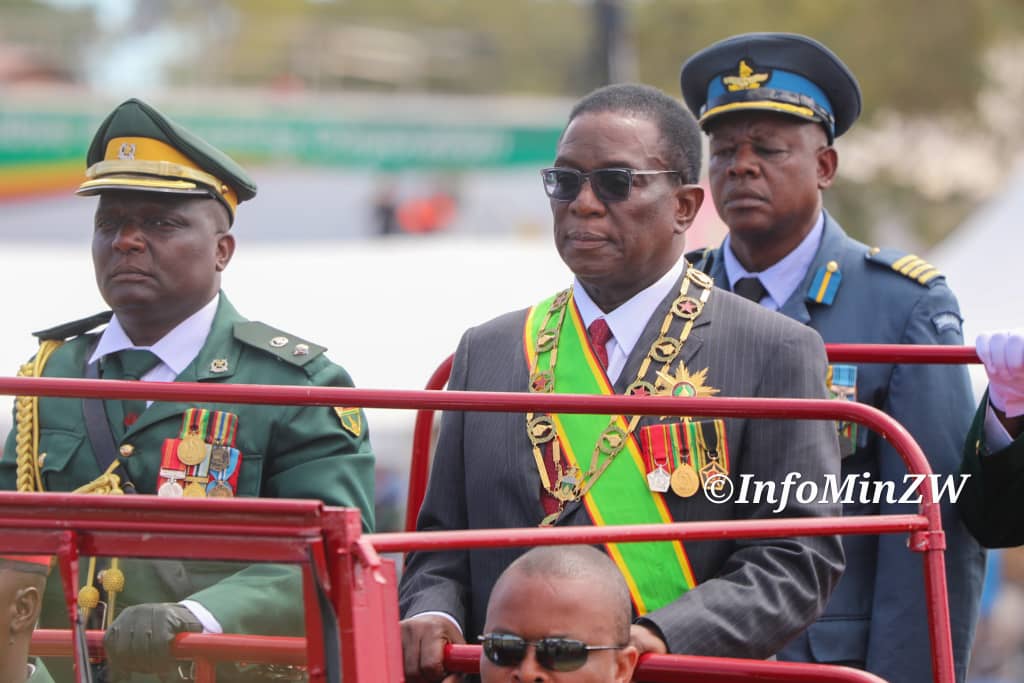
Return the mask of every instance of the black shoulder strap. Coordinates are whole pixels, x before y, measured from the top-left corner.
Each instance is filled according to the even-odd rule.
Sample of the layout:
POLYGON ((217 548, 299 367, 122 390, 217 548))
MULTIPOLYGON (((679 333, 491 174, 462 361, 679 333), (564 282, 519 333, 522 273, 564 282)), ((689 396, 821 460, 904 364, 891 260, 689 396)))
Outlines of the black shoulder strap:
POLYGON ((41 340, 56 340, 63 341, 73 336, 78 336, 92 330, 100 325, 108 323, 112 317, 112 311, 107 311, 89 317, 63 324, 40 331, 31 334, 41 340))
MULTIPOLYGON (((95 458, 101 472, 105 472, 117 458, 117 448, 105 407, 105 401, 97 398, 83 399, 83 412, 88 438, 95 458)), ((112 472, 120 478, 122 491, 127 494, 136 494, 136 488, 124 468, 119 462, 112 472)), ((86 362, 85 379, 99 379, 99 359, 90 363, 86 362)), ((93 343, 86 356, 90 357, 97 343, 93 343)))

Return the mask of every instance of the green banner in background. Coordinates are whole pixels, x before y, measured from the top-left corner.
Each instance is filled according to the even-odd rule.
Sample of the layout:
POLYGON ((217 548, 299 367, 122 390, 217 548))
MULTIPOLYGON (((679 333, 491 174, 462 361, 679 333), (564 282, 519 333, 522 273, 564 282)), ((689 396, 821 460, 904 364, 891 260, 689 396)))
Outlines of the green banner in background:
MULTIPOLYGON (((295 117, 269 114, 258 116, 182 116, 174 118, 207 140, 241 159, 249 160, 388 170, 427 169, 453 170, 539 167, 550 163, 560 131, 558 126, 524 126, 489 124, 404 123, 295 117)), ((38 112, 0 107, 0 173, 6 174, 16 168, 74 161, 82 163, 91 137, 101 118, 87 113, 38 112)))

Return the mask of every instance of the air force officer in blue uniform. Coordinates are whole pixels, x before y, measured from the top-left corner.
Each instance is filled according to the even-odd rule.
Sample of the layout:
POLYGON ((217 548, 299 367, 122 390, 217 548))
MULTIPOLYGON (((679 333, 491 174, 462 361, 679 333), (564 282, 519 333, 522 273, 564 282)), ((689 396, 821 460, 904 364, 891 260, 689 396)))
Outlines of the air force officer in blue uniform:
MULTIPOLYGON (((831 51, 815 41, 799 35, 762 33, 734 36, 696 53, 682 68, 683 97, 710 137, 710 182, 714 204, 730 231, 721 247, 687 255, 720 285, 813 327, 830 343, 963 344, 960 309, 942 274, 915 255, 867 246, 849 237, 822 205, 822 191, 833 183, 839 160, 832 141, 848 129, 860 112, 860 91, 853 74, 831 51)), ((893 683, 918 683, 932 679, 921 555, 908 551, 906 535, 844 536, 847 568, 822 617, 780 653, 779 659, 850 664, 863 667, 893 683)), ((886 364, 831 365, 827 382, 836 396, 878 407, 908 428, 939 475, 956 474, 974 406, 966 370, 963 366, 886 364)), ((946 561, 957 682, 965 678, 977 615, 984 567, 984 553, 965 528, 947 496, 942 507, 947 544, 946 561)), ((844 451, 843 474, 897 482, 896 492, 904 491, 905 466, 895 450, 878 435, 860 426, 837 424, 844 451)), ((915 512, 914 506, 882 502, 844 504, 844 515, 915 512)))

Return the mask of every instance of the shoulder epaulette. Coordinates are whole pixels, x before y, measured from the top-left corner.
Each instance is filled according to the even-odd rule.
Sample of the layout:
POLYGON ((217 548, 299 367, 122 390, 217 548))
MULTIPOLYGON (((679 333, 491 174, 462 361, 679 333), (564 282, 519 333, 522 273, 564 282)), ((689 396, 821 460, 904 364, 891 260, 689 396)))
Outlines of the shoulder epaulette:
POLYGON ((872 247, 864 256, 870 262, 885 266, 898 273, 922 285, 926 286, 937 278, 943 277, 938 269, 914 254, 909 254, 893 249, 882 249, 878 247, 872 247))
POLYGON ((321 346, 257 321, 235 323, 233 330, 236 339, 250 346, 263 351, 291 364, 302 367, 326 351, 326 347, 321 346))
POLYGON ((112 317, 112 311, 107 311, 89 317, 77 320, 32 333, 36 337, 41 341, 50 340, 64 341, 69 338, 84 334, 101 325, 108 323, 112 317))

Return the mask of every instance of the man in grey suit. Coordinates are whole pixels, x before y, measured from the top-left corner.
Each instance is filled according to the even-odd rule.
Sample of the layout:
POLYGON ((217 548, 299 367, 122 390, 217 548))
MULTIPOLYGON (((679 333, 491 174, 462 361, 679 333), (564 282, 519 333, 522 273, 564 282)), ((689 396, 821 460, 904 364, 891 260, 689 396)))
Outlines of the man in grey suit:
MULTIPOLYGON (((720 285, 805 324, 831 343, 917 344, 964 344, 958 302, 938 270, 920 258, 894 249, 871 248, 849 237, 823 206, 822 192, 836 179, 839 158, 832 141, 849 129, 860 113, 861 97, 856 79, 840 59, 817 41, 795 34, 757 33, 730 37, 696 53, 684 63, 681 78, 684 97, 710 138, 709 174, 712 199, 730 233, 721 247, 686 256, 720 285)), ((822 618, 779 653, 779 659, 860 666, 892 683, 916 683, 930 679, 930 654, 921 556, 908 550, 906 536, 844 536, 847 568, 822 618)), ((964 366, 883 363, 829 366, 829 382, 835 396, 875 406, 903 424, 920 444, 936 475, 955 476, 974 403, 964 366)), ((977 620, 985 555, 960 520, 947 495, 941 501, 946 542, 946 572, 957 681, 964 680, 977 620)), ((906 467, 894 449, 878 434, 849 423, 839 423, 845 477, 890 483, 902 494, 906 467)), ((914 513, 917 507, 894 496, 847 501, 843 515, 914 513)))
MULTIPOLYGON (((684 237, 704 197, 696 183, 700 167, 700 135, 694 119, 674 99, 646 86, 616 85, 593 92, 575 106, 560 140, 554 167, 541 172, 554 217, 554 241, 562 258, 576 276, 570 287, 529 309, 507 314, 466 332, 457 349, 449 388, 457 390, 824 398, 825 348, 816 332, 713 287, 708 277, 683 262, 684 237)), ((838 504, 779 501, 778 487, 787 477, 821 484, 839 471, 838 443, 831 423, 808 421, 446 412, 419 524, 419 530, 608 524, 836 515, 838 504), (777 496, 743 500, 733 496, 747 479, 774 485, 777 496)), ((830 537, 706 541, 698 543, 609 544, 606 549, 626 577, 637 618, 630 630, 630 643, 641 651, 766 658, 818 616, 838 578, 844 562, 839 539, 830 537)), ((483 628, 487 601, 497 577, 523 549, 411 553, 400 588, 405 669, 410 681, 444 680, 443 644, 476 640, 483 628)))

